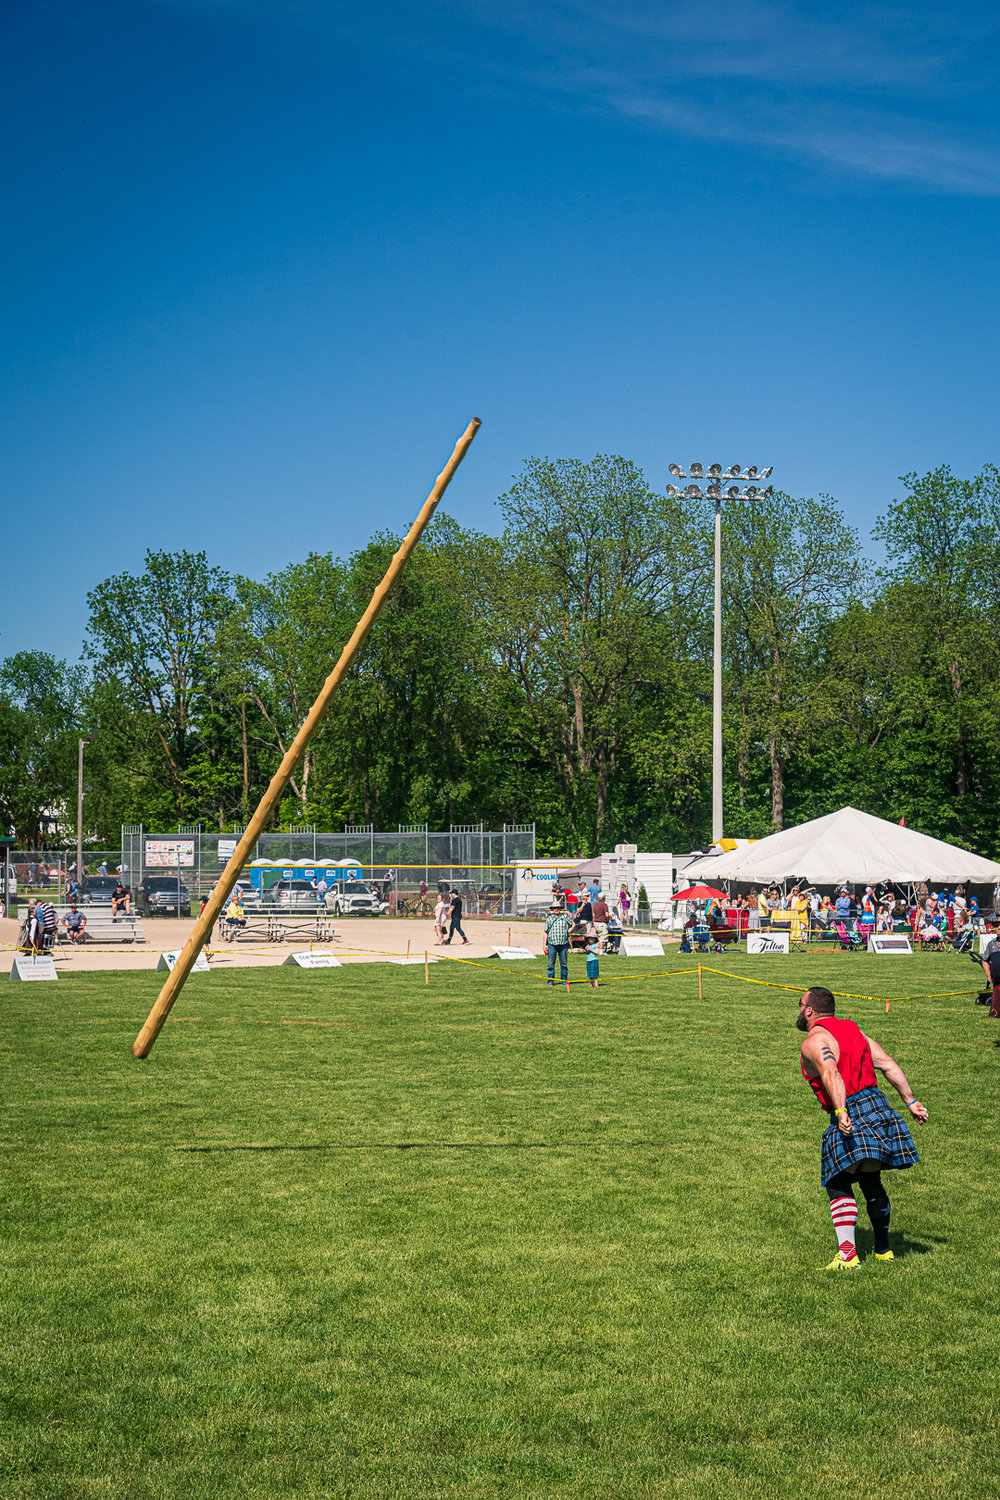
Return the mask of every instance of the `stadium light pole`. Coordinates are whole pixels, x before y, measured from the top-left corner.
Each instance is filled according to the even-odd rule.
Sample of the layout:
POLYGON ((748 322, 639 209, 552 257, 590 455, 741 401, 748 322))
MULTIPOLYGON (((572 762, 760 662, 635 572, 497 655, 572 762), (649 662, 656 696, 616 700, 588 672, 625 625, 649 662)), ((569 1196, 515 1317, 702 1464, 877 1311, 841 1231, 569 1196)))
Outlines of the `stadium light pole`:
POLYGON ((755 481, 767 479, 773 471, 773 467, 768 467, 759 472, 755 464, 742 471, 738 463, 725 470, 716 462, 707 467, 698 462, 691 462, 689 475, 676 463, 669 464, 669 472, 677 479, 709 480, 703 491, 699 482, 691 483, 681 490, 673 484, 667 484, 667 495, 680 498, 708 498, 714 501, 714 597, 712 773, 712 843, 723 837, 724 827, 723 807, 722 674, 721 549, 721 503, 723 495, 722 484, 725 479, 749 481, 741 492, 738 484, 730 484, 725 491, 726 498, 751 500, 769 498, 773 492, 773 486, 760 491, 755 481))
POLYGON ((83 781, 84 747, 96 739, 97 731, 93 730, 87 737, 78 737, 78 785, 77 826, 77 856, 76 879, 77 886, 81 887, 82 875, 82 827, 84 788, 83 781))

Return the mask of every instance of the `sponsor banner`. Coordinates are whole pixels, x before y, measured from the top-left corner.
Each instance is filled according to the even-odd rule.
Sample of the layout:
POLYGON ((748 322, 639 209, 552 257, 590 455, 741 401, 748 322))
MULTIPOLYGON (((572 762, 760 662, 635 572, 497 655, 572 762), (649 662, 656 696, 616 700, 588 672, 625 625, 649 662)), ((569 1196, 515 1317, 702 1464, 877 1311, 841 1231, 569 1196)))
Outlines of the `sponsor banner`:
POLYGON ((235 838, 231 839, 224 839, 220 838, 218 842, 218 862, 220 867, 226 865, 235 852, 238 842, 235 838))
POLYGON ((513 946, 495 947, 490 956, 505 960, 515 960, 532 959, 537 956, 532 951, 522 947, 513 946))
POLYGON ((909 954, 913 951, 909 937, 903 934, 889 934, 877 935, 873 934, 868 938, 867 951, 874 954, 909 954))
POLYGON ((772 954, 789 954, 790 934, 786 932, 775 932, 749 932, 747 938, 747 955, 772 954))
MULTIPOLYGON (((180 955, 180 950, 161 952, 157 967, 158 971, 172 971, 180 955)), ((194 973, 201 972, 206 973, 210 972, 209 964, 206 956, 203 951, 198 956, 190 972, 194 973)))
POLYGON ((283 966, 296 966, 308 969, 322 969, 342 966, 341 960, 330 952, 318 950, 308 952, 304 951, 290 953, 283 961, 283 966))
MULTIPOLYGON (((389 961, 398 966, 406 966, 423 965, 426 960, 422 957, 404 957, 390 959, 389 961)), ((439 957, 435 955, 427 955, 427 962, 435 962, 440 961, 439 957)))
POLYGON ((10 980, 33 981, 58 980, 58 976, 56 972, 53 958, 49 955, 38 957, 27 955, 15 955, 10 974, 10 980))
POLYGON ((195 862, 195 844, 193 839, 147 840, 145 842, 145 863, 147 867, 193 867, 195 862))
POLYGON ((653 956, 658 957, 664 957, 664 948, 661 940, 653 935, 637 934, 627 934, 622 937, 619 952, 629 957, 653 956))

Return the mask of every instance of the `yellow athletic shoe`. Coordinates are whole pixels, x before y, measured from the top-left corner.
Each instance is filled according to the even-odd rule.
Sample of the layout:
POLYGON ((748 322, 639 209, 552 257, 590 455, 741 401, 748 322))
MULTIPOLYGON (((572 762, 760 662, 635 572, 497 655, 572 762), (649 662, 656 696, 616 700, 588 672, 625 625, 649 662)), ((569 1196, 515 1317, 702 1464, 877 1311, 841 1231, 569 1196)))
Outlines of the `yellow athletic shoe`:
POLYGON ((875 1252, 874 1259, 881 1261, 893 1261, 895 1258, 892 1251, 888 1250, 887 1252, 881 1253, 875 1252))
POLYGON ((856 1253, 849 1259, 845 1259, 838 1253, 837 1257, 824 1268, 831 1271, 850 1270, 861 1269, 862 1263, 856 1253))

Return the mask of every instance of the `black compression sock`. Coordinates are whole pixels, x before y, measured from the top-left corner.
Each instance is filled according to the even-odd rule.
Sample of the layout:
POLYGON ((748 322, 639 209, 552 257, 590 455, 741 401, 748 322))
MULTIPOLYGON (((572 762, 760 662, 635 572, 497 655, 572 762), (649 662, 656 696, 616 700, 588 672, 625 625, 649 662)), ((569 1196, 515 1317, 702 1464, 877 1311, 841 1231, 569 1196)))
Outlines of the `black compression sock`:
POLYGON ((865 1198, 869 1218, 872 1226, 874 1239, 874 1250, 876 1254, 885 1254, 889 1248, 889 1230, 891 1207, 890 1202, 879 1173, 860 1172, 857 1178, 865 1198))
POLYGON ((842 1172, 829 1180, 825 1185, 829 1198, 833 1201, 836 1197, 853 1196, 855 1177, 851 1172, 842 1172))

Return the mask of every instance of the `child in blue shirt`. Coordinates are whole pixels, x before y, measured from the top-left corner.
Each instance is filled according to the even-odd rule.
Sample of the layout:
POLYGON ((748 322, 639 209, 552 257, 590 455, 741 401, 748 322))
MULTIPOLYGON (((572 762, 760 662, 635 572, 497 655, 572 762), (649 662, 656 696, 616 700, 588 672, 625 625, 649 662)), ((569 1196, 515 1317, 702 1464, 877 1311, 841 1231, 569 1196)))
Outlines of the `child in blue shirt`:
POLYGON ((599 955, 600 949, 599 940, 596 932, 593 928, 588 931, 585 949, 586 959, 586 971, 588 980, 592 988, 598 988, 599 974, 599 955))

